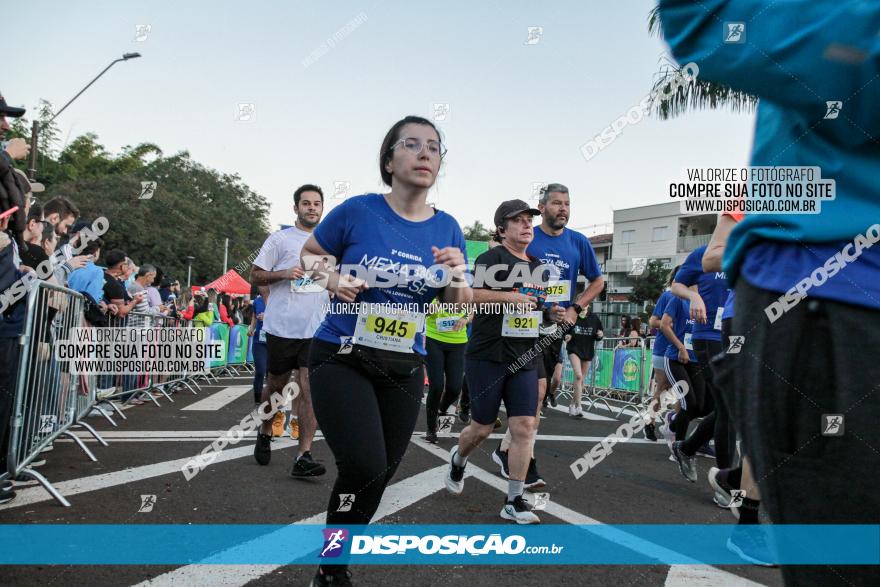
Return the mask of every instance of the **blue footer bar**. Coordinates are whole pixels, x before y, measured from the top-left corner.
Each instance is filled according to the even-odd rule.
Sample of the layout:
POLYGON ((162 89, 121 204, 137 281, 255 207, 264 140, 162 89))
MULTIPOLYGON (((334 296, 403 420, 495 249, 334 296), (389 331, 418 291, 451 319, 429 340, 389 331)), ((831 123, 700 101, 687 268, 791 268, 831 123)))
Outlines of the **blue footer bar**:
POLYGON ((880 525, 770 525, 750 526, 710 525, 545 525, 535 526, 492 525, 380 525, 337 527, 314 525, 30 525, 0 525, 0 564, 31 565, 55 564, 74 565, 293 564, 303 565, 343 563, 360 564, 512 564, 535 565, 743 564, 736 550, 749 552, 770 563, 809 565, 880 565, 880 525))

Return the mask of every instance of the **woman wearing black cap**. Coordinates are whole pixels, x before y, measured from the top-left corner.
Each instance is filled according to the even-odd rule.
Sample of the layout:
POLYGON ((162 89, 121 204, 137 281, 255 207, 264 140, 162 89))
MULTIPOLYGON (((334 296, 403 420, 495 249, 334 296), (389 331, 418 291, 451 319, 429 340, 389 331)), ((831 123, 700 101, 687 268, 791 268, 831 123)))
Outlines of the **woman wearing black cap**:
POLYGON ((501 204, 495 214, 496 238, 502 245, 486 251, 476 259, 474 269, 473 299, 479 305, 466 354, 466 376, 471 397, 471 424, 462 431, 458 444, 451 451, 450 469, 446 478, 446 488, 456 496, 463 491, 463 477, 468 455, 490 435, 503 399, 513 440, 508 454, 509 472, 508 494, 500 514, 502 518, 522 524, 539 523, 538 519, 522 496, 526 475, 530 460, 530 444, 538 400, 538 375, 533 362, 534 347, 539 335, 538 327, 542 320, 540 306, 546 296, 546 276, 542 275, 541 262, 525 253, 533 238, 533 217, 541 214, 522 200, 511 200, 501 204))

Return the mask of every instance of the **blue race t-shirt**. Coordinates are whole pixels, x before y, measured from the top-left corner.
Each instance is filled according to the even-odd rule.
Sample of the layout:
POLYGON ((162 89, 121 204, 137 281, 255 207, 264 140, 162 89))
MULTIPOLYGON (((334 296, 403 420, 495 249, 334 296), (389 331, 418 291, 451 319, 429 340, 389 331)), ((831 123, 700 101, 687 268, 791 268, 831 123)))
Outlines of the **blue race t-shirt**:
POLYGON ((534 230, 534 238, 527 248, 527 253, 540 260, 542 264, 556 266, 560 272, 560 281, 569 282, 568 299, 556 302, 563 307, 567 307, 572 303, 577 287, 577 280, 578 274, 583 274, 590 282, 598 279, 602 274, 593 249, 587 237, 580 233, 567 228, 558 236, 547 235, 538 225, 534 230))
POLYGON ((701 246, 690 253, 680 268, 674 279, 685 286, 697 285, 699 294, 705 304, 707 321, 704 325, 698 322, 694 323, 693 340, 721 340, 721 314, 727 294, 728 286, 725 274, 721 272, 704 272, 702 268, 702 260, 707 247, 701 246))
MULTIPOLYGON (((697 363, 697 358, 692 347, 692 340, 694 325, 695 321, 690 318, 690 303, 675 296, 673 296, 667 304, 664 313, 670 316, 672 320, 672 328, 678 339, 684 344, 687 349, 690 362, 697 363)), ((669 342, 664 356, 674 361, 678 359, 678 348, 669 342)))
MULTIPOLYGON (((451 246, 461 249, 466 258, 466 243, 458 222, 450 215, 440 211, 427 220, 415 222, 403 218, 393 211, 382 194, 367 194, 350 198, 334 208, 316 228, 313 233, 318 244, 342 265, 361 265, 373 275, 381 275, 384 282, 393 283, 395 287, 373 286, 359 293, 354 302, 378 304, 401 304, 410 307, 415 303, 424 309, 438 294, 441 289, 429 285, 419 267, 428 268, 434 265, 432 246, 440 248, 451 246)), ((357 318, 351 307, 334 298, 330 310, 315 334, 315 338, 337 344, 341 343, 341 337, 353 337, 357 318)), ((425 356, 424 331, 415 336, 413 351, 425 356)))
MULTIPOLYGON (((266 305, 263 297, 260 295, 253 300, 253 309, 255 317, 265 312, 266 305)), ((254 334, 254 343, 266 343, 265 338, 260 339, 263 325, 263 320, 259 319, 256 319, 256 324, 254 334)))
MULTIPOLYGON (((880 166, 880 116, 876 107, 880 93, 880 60, 876 59, 877 23, 880 16, 880 3, 825 0, 794 2, 703 0, 696 2, 661 0, 659 4, 666 40, 678 63, 699 63, 699 77, 759 97, 750 165, 757 166, 814 166, 823 180, 834 179, 836 200, 821 200, 821 214, 799 214, 782 211, 762 214, 748 214, 731 232, 725 249, 723 267, 731 284, 735 284, 740 274, 755 287, 782 293, 813 273, 859 234, 864 234, 880 217, 880 184, 877 180, 880 166), (718 44, 717 23, 745 21, 760 15, 762 26, 749 28, 744 43, 718 44), (819 97, 846 96, 841 116, 833 116, 819 97)), ((852 266, 808 291, 807 295, 880 310, 880 247, 873 245, 852 266)))
POLYGON ((730 289, 725 303, 723 312, 722 316, 722 320, 733 318, 734 314, 735 290, 730 289))
MULTIPOLYGON (((665 309, 665 308, 671 298, 675 297, 669 290, 665 290, 660 296, 654 309, 651 315, 661 320, 665 309)), ((652 351, 653 356, 664 356, 666 350, 669 345, 669 341, 658 328, 652 351)))
MULTIPOLYGON (((850 240, 836 243, 788 243, 766 240, 754 245, 746 253, 741 270, 742 276, 753 286, 782 294, 793 288, 801 281, 815 275, 817 285, 811 283, 807 293, 808 297, 824 299, 876 309, 880 309, 880 244, 875 244, 861 249, 861 254, 856 257, 854 245, 850 240), (846 247, 845 253, 840 252, 846 247)), ((837 202, 827 202, 823 206, 841 205, 837 202)))

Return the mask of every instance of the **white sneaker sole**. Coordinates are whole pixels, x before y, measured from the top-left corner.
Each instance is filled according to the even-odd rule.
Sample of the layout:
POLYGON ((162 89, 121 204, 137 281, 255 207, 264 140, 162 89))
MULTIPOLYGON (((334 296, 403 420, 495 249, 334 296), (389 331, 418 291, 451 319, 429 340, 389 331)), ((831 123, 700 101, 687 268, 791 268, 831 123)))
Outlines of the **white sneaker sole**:
POLYGON ((500 457, 499 458, 497 454, 494 450, 492 453, 492 459, 499 467, 501 476, 505 478, 505 479, 509 479, 509 475, 505 471, 503 466, 503 462, 500 457))
POLYGON ((460 482, 456 482, 452 480, 449 472, 447 472, 445 483, 446 488, 451 494, 456 495, 460 495, 463 490, 463 480, 460 482))
POLYGON ((454 495, 460 495, 463 490, 464 479, 458 482, 452 480, 451 476, 452 460, 458 452, 458 447, 456 444, 450 451, 449 464, 449 468, 445 477, 445 485, 447 490, 454 495))
POLYGON ((536 515, 531 512, 523 512, 518 515, 509 513, 506 506, 501 509, 500 517, 507 520, 516 522, 516 523, 521 525, 534 524, 539 524, 540 520, 536 515))
POLYGON ((733 497, 725 491, 716 480, 716 476, 719 471, 717 467, 711 467, 707 475, 707 478, 715 493, 714 500, 719 507, 725 508, 729 508, 729 505, 733 497))

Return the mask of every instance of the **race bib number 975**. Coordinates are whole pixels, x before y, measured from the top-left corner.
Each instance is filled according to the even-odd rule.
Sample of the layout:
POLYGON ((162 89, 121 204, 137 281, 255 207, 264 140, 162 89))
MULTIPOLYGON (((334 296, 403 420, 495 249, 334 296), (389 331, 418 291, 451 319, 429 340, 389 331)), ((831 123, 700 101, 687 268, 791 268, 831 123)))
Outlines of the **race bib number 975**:
POLYGON ((570 301, 569 286, 569 282, 556 282, 547 286, 546 291, 547 295, 546 302, 566 302, 570 301))

